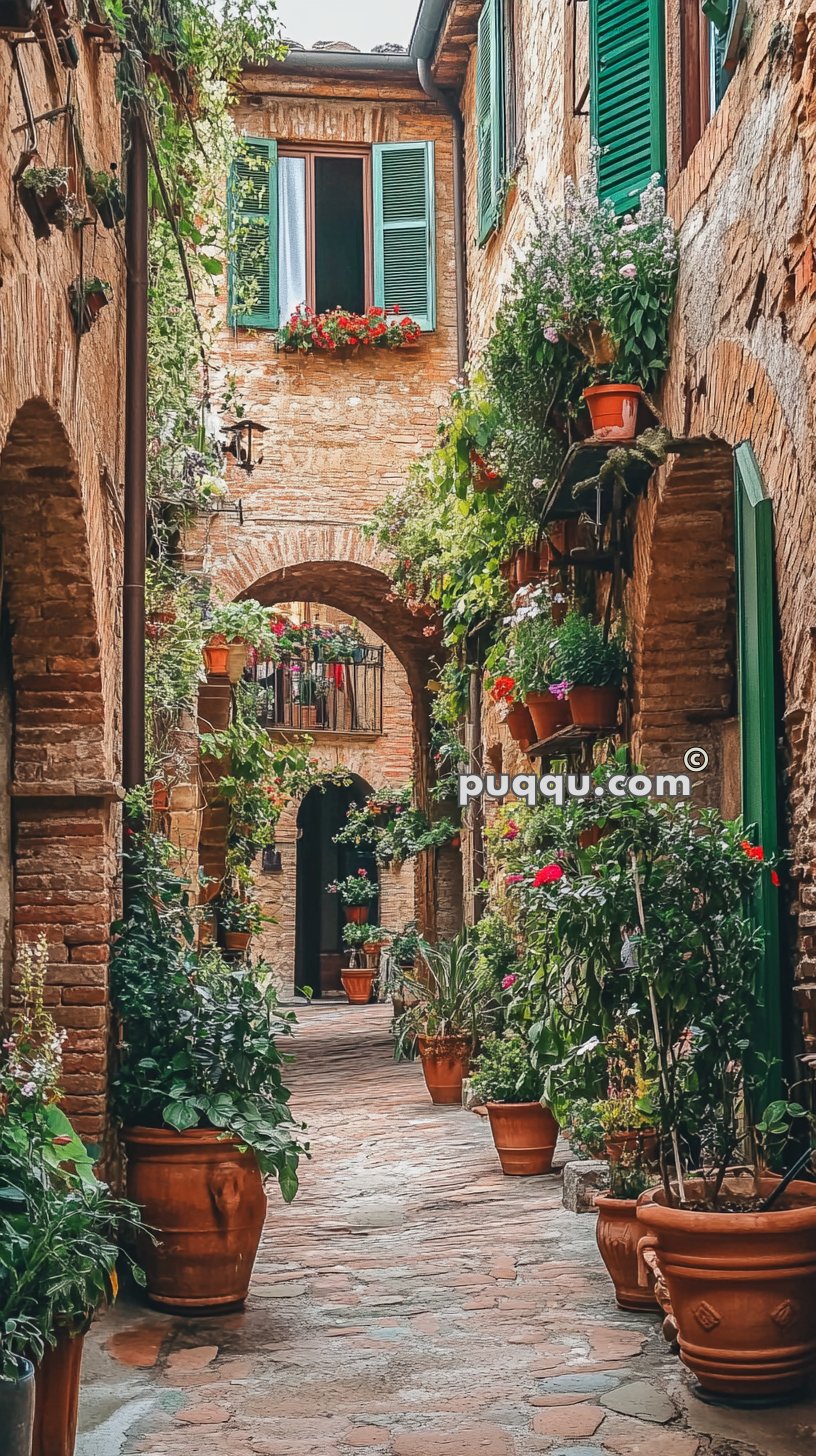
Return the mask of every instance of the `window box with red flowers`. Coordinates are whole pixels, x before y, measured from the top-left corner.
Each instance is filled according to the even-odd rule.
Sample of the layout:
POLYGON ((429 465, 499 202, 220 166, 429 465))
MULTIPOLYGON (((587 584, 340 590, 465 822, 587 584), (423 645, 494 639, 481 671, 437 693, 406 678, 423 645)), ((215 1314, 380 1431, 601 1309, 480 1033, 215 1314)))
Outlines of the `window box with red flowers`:
POLYGON ((300 306, 276 333, 277 346, 284 352, 338 354, 347 357, 364 349, 402 349, 416 345, 422 332, 419 324, 396 308, 389 310, 378 307, 369 308, 363 315, 338 309, 318 314, 306 306, 300 306))

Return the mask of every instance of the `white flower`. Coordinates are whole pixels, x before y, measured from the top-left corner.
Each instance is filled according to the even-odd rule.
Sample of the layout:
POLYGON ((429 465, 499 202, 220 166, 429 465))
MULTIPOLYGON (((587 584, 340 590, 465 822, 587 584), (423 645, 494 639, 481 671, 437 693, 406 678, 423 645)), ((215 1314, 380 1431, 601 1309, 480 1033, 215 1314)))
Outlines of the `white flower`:
POLYGON ((627 263, 618 270, 621 277, 627 280, 633 280, 637 275, 637 267, 632 263, 627 263))
POLYGON ((35 1095, 37 1089, 36 1084, 32 1081, 27 1081, 21 1088, 21 1092, 23 1096, 29 1098, 35 1095))

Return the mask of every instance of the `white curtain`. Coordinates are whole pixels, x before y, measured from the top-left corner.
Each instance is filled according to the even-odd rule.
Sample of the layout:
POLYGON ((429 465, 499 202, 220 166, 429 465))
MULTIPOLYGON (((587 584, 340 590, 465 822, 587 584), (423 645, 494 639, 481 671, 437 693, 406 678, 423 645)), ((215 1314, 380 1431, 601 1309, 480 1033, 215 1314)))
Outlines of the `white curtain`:
POLYGON ((306 302, 306 162, 304 157, 279 157, 279 285, 280 323, 285 323, 297 307, 306 302))

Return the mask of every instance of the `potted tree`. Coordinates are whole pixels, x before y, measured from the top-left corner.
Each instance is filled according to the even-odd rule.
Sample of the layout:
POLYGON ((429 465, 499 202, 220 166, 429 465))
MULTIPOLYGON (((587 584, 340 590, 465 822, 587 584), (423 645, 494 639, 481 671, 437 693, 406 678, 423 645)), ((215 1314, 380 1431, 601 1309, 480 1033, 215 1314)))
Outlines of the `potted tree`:
POLYGON ((355 873, 340 881, 334 881, 327 886, 328 893, 337 894, 344 909, 346 921, 358 925, 364 924, 368 920, 370 903, 378 897, 378 884, 369 878, 368 871, 361 866, 355 873))
POLYGON ((576 611, 571 611, 555 630, 554 653, 555 673, 560 685, 567 688, 566 697, 573 723, 578 727, 611 729, 616 723, 622 680, 628 666, 628 653, 621 631, 609 635, 604 627, 576 611))
POLYGON ((483 972, 479 970, 476 939, 464 930, 452 941, 424 948, 418 970, 404 974, 404 985, 412 1001, 396 1024, 397 1049, 407 1041, 416 1040, 429 1093, 434 1104, 461 1103, 462 1083, 469 1072, 470 1060, 480 1033, 489 1021, 492 1009, 492 988, 483 972))
POLYGON ((368 947, 374 944, 379 951, 381 931, 379 926, 366 923, 361 924, 347 923, 343 928, 343 942, 352 952, 349 966, 341 971, 341 980, 349 1002, 354 1005, 365 1005, 370 1001, 377 969, 375 964, 359 964, 359 954, 369 955, 368 947))
POLYGON ((492 1036, 485 1041, 470 1076, 471 1091, 486 1105, 495 1146, 504 1175, 535 1175, 550 1172, 558 1136, 558 1126, 551 1109, 542 1104, 543 1081, 541 1072, 532 1066, 530 1044, 516 1031, 500 1036, 492 1036))
POLYGON ((112 985, 115 1008, 123 1026, 124 1051, 112 1090, 127 1155, 127 1190, 154 1234, 141 1237, 139 1249, 151 1302, 161 1308, 182 1311, 238 1308, 245 1300, 266 1211, 265 1178, 276 1176, 284 1199, 290 1202, 297 1190, 297 1164, 304 1147, 288 1111, 280 1042, 291 1034, 295 1018, 280 1007, 266 966, 228 966, 216 950, 200 956, 193 948, 194 920, 185 885, 170 863, 171 848, 162 837, 135 831, 128 838, 127 872, 131 888, 126 918, 115 927, 112 985))

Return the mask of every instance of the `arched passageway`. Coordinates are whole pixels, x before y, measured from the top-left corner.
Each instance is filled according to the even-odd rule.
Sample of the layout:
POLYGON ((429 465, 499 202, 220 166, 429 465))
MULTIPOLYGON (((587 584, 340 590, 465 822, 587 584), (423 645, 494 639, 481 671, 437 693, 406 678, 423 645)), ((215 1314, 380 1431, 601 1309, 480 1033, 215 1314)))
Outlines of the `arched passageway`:
MULTIPOLYGON (((295 987, 299 991, 309 988, 318 1000, 343 991, 339 973, 346 959, 343 938, 344 914, 337 895, 328 892, 327 885, 364 869, 373 882, 378 881, 378 868, 373 854, 363 848, 334 843, 334 837, 344 824, 348 810, 353 805, 362 806, 372 787, 355 776, 349 784, 313 788, 305 797, 298 810, 296 939, 295 944, 295 987)), ((368 908, 372 924, 379 919, 379 896, 368 908)))

